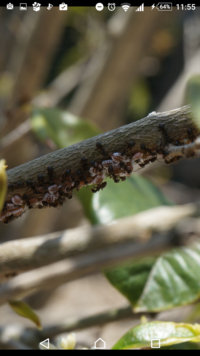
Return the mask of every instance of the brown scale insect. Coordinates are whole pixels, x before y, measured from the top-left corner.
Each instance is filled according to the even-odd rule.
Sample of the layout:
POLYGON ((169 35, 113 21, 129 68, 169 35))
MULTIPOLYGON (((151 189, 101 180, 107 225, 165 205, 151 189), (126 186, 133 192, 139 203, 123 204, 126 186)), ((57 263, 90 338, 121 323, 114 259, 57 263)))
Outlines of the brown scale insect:
POLYGON ((114 174, 114 170, 112 165, 109 165, 108 168, 108 174, 111 176, 115 175, 114 174))
POLYGON ((18 187, 14 184, 9 183, 8 186, 8 190, 12 191, 18 187))
POLYGON ((38 206, 38 205, 40 202, 41 201, 37 198, 32 198, 30 199, 29 199, 28 203, 29 209, 33 207, 34 206, 38 206))
POLYGON ((11 198, 13 204, 17 206, 23 205, 23 200, 20 196, 16 195, 11 198))
POLYGON ((133 166, 130 164, 126 164, 124 168, 128 174, 129 176, 131 174, 133 170, 133 166))
POLYGON ((76 171, 76 172, 79 177, 82 175, 82 172, 79 170, 76 171))
POLYGON ((47 169, 49 180, 51 183, 53 181, 54 173, 53 167, 52 166, 48 166, 47 169))
POLYGON ((17 185, 18 188, 22 188, 24 184, 22 182, 18 182, 17 185))
POLYGON ((95 193, 99 191, 100 191, 100 188, 102 190, 106 187, 107 183, 108 182, 104 182, 100 184, 96 187, 91 189, 92 192, 95 193))
POLYGON ((43 193, 45 193, 46 192, 48 188, 43 186, 40 186, 36 188, 38 192, 43 193))
POLYGON ((142 152, 138 152, 133 155, 132 160, 136 162, 137 164, 142 157, 143 157, 143 153, 142 152))
POLYGON ((131 141, 127 143, 125 147, 124 152, 121 153, 121 155, 127 155, 131 153, 132 149, 135 145, 135 141, 131 141))
POLYGON ((124 162, 125 163, 130 162, 130 159, 121 155, 122 154, 118 152, 114 152, 116 153, 113 153, 111 157, 114 163, 124 162))
POLYGON ((66 169, 63 175, 63 177, 64 179, 70 176, 71 174, 71 170, 70 169, 66 169))
POLYGON ((55 203, 59 196, 59 193, 58 192, 53 194, 49 192, 47 194, 46 192, 43 198, 42 197, 42 202, 45 201, 49 204, 51 203, 55 203))
POLYGON ((112 166, 113 162, 112 160, 106 160, 102 161, 102 164, 103 168, 107 170, 108 171, 109 166, 112 166))
POLYGON ((103 173, 97 173, 99 174, 95 176, 90 183, 92 185, 93 184, 97 184, 97 185, 102 183, 105 178, 105 174, 103 173))
POLYGON ((113 179, 115 183, 119 183, 120 182, 120 178, 119 178, 115 176, 114 175, 113 179))
POLYGON ((87 158, 83 157, 82 156, 80 161, 83 168, 84 169, 86 169, 88 165, 88 162, 87 158))
POLYGON ((128 144, 129 147, 131 148, 135 146, 135 142, 134 141, 130 141, 128 144))
POLYGON ((90 190, 94 193, 98 192, 100 189, 100 187, 95 187, 97 188, 93 188, 90 190))
POLYGON ((146 148, 145 145, 141 144, 140 146, 141 150, 146 151, 148 150, 146 148))
POLYGON ((98 167, 94 166, 96 167, 91 167, 90 166, 89 173, 91 177, 95 177, 97 175, 101 173, 101 172, 98 167))
POLYGON ((63 197, 59 196, 58 199, 59 204, 62 205, 64 205, 62 204, 66 201, 65 200, 63 197))
POLYGON ((48 190, 50 194, 56 194, 54 193, 58 192, 59 189, 62 188, 62 185, 59 185, 55 184, 50 186, 49 185, 48 190))
POLYGON ((169 160, 165 159, 165 163, 168 164, 176 163, 182 158, 184 157, 180 156, 176 156, 174 157, 173 157, 170 159, 169 160))
POLYGON ((25 194, 24 193, 22 198, 24 202, 27 202, 29 198, 27 198, 29 197, 25 194))
POLYGON ((149 160, 152 162, 152 163, 156 161, 157 159, 157 157, 154 157, 149 160))
POLYGON ((29 178, 26 182, 27 187, 31 189, 32 189, 32 190, 34 194, 38 194, 38 192, 37 192, 34 184, 29 178))
POLYGON ((96 148, 102 152, 100 153, 104 156, 106 156, 107 155, 105 150, 102 144, 100 143, 102 142, 97 141, 96 144, 96 148))
MULTIPOLYGON (((0 221, 7 223, 22 215, 25 211, 26 209, 26 205, 16 206, 15 205, 11 203, 7 203, 6 207, 6 211, 4 212, 0 215, 0 221)), ((18 196, 16 199, 17 203, 18 201, 18 196)), ((15 199, 14 200, 15 202, 15 199)))
POLYGON ((167 132, 165 128, 165 124, 163 123, 159 123, 158 127, 160 131, 161 131, 166 142, 167 143, 172 143, 173 141, 172 137, 171 139, 167 132))
POLYGON ((163 157, 167 157, 169 154, 169 152, 165 150, 162 150, 162 153, 163 157))
POLYGON ((44 183, 44 178, 42 174, 38 174, 38 182, 40 183, 44 183))
POLYGON ((194 141, 196 138, 196 136, 191 128, 190 127, 187 131, 188 135, 190 140, 194 141))
POLYGON ((175 141, 174 145, 176 146, 180 146, 181 145, 179 141, 175 141))

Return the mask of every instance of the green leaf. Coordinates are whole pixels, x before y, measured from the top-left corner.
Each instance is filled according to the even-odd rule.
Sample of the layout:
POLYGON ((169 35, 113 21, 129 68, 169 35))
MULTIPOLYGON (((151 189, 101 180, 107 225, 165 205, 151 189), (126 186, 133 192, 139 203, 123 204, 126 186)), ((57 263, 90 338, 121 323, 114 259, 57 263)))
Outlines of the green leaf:
MULTIPOLYGON (((91 206, 91 213, 87 215, 92 223, 107 223, 113 220, 130 215, 132 215, 149 208, 161 205, 167 205, 171 204, 153 183, 141 176, 132 176, 124 182, 117 184, 110 180, 106 189, 95 194, 90 202, 91 206)), ((132 262, 127 265, 121 265, 117 268, 114 268, 104 271, 106 277, 113 286, 129 300, 132 305, 135 305, 141 294, 147 281, 150 272, 153 265, 156 260, 155 258, 151 258, 137 262, 132 262)), ((87 213, 89 210, 87 206, 87 213)))
POLYGON ((87 186, 89 187, 82 187, 76 194, 77 198, 81 201, 84 211, 85 216, 86 216, 91 223, 94 224, 96 223, 96 219, 93 208, 92 204, 93 200, 93 195, 94 195, 91 190, 91 187, 87 186))
POLYGON ((66 111, 63 111, 56 108, 47 108, 43 109, 35 109, 32 116, 31 121, 32 128, 39 140, 51 146, 54 144, 59 148, 63 148, 65 147, 87 139, 101 133, 101 131, 96 125, 91 122, 77 117, 66 111))
POLYGON ((196 243, 191 248, 181 248, 173 250, 170 252, 165 254, 157 259, 149 275, 149 277, 145 287, 134 309, 135 312, 148 311, 156 312, 191 303, 199 299, 200 295, 200 276, 197 272, 200 268, 200 244, 196 243))
POLYGON ((192 105, 192 108, 194 116, 193 117, 194 121, 198 128, 200 128, 200 75, 193 75, 188 81, 186 89, 186 95, 185 93, 186 98, 186 102, 188 105, 188 103, 192 105))
POLYGON ((199 350, 200 348, 200 347, 199 343, 185 342, 184 343, 173 345, 167 346, 160 348, 163 350, 199 350))
POLYGON ((21 300, 15 301, 17 300, 10 300, 8 302, 11 307, 17 314, 30 320, 35 323, 38 328, 38 329, 42 329, 41 323, 39 318, 36 313, 32 310, 30 306, 23 301, 21 300))
POLYGON ((4 203, 6 195, 7 189, 7 178, 6 171, 5 160, 3 159, 1 160, 0 161, 0 211, 2 210, 4 203))
MULTIPOLYGON (((182 343, 187 341, 196 342, 200 342, 200 325, 198 324, 193 325, 189 324, 182 323, 166 322, 155 321, 148 323, 139 325, 133 328, 129 331, 114 345, 113 349, 124 349, 147 348, 151 348, 151 339, 160 339, 160 347, 182 343)), ((157 342, 153 341, 153 346, 155 346, 157 342)))
MULTIPOLYGON (((117 184, 112 180, 109 180, 106 189, 105 189, 94 194, 91 201, 91 208, 92 212, 88 215, 88 205, 87 208, 87 216, 89 216, 93 224, 105 224, 111 222, 112 220, 127 216, 133 215, 137 213, 148 209, 154 207, 161 205, 170 205, 172 204, 161 192, 155 185, 145 178, 141 176, 130 176, 125 182, 121 182, 117 184)), ((82 206, 85 208, 85 205, 82 206)))
POLYGON ((108 270, 104 271, 105 276, 114 287, 129 300, 133 307, 138 300, 141 294, 148 279, 149 274, 157 258, 147 258, 137 262, 131 262, 125 265, 121 265, 117 268, 112 268, 108 270))

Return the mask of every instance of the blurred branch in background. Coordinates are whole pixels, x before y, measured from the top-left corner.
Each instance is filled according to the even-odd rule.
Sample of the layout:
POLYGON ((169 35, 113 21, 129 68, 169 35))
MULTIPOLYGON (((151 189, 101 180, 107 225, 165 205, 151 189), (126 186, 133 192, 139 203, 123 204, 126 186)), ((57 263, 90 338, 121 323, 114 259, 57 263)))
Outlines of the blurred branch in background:
MULTIPOLYGON (((13 88, 12 95, 9 100, 9 106, 16 105, 17 101, 22 99, 24 97, 32 98, 41 86, 49 70, 50 62, 55 51, 55 47, 57 47, 61 38, 61 35, 67 18, 65 13, 60 13, 54 7, 50 12, 42 8, 37 17, 33 16, 36 14, 27 12, 27 16, 32 16, 36 18, 35 23, 30 32, 26 42, 22 42, 23 46, 23 50, 19 44, 12 51, 18 51, 21 57, 17 66, 17 71, 15 77, 15 83, 13 88)), ((22 29, 23 37, 26 33, 26 22, 25 22, 22 29)), ((15 59, 19 55, 15 53, 15 59)), ((30 19, 29 21, 29 27, 30 25, 30 19)))
MULTIPOLYGON (((14 277, 9 281, 4 283, 0 288, 0 305, 5 303, 10 300, 20 299, 34 292, 34 293, 41 290, 55 288, 65 283, 81 278, 81 277, 100 272, 104 269, 118 264, 118 263, 130 261, 134 258, 138 258, 150 256, 165 252, 175 246, 177 244, 171 240, 168 235, 163 235, 162 238, 158 235, 144 245, 134 245, 130 243, 125 243, 121 246, 110 247, 105 249, 100 249, 96 252, 88 253, 78 257, 70 258, 64 261, 54 263, 45 267, 41 267, 36 270, 26 272, 18 276, 14 277)), ((178 245, 181 244, 179 240, 178 245)))
MULTIPOLYGON (((69 110, 77 115, 88 118, 97 124, 106 132, 123 124, 123 116, 124 110, 127 104, 127 97, 131 88, 134 84, 140 75, 140 63, 148 47, 149 42, 155 32, 167 21, 172 20, 168 13, 153 12, 147 7, 142 15, 142 20, 133 9, 129 9, 129 13, 121 13, 121 17, 126 17, 126 22, 119 18, 119 14, 116 12, 115 16, 119 22, 125 22, 122 28, 117 32, 117 36, 113 40, 112 46, 108 42, 99 45, 96 55, 99 61, 99 67, 95 75, 82 84, 72 101, 69 110)), ((111 28, 113 24, 110 24, 109 30, 114 32, 111 28)), ((110 22, 114 23, 114 17, 110 22)))
POLYGON ((24 273, 3 284, 0 289, 0 304, 4 303, 8 300, 19 298, 41 289, 51 288, 56 287, 62 284, 89 274, 98 272, 117 263, 136 258, 158 254, 185 242, 185 236, 182 230, 173 230, 179 221, 186 217, 199 216, 199 205, 189 204, 181 207, 161 207, 144 212, 132 217, 122 219, 110 226, 90 227, 91 233, 86 228, 85 235, 80 237, 80 229, 75 229, 66 234, 70 236, 66 236, 60 244, 61 237, 57 238, 56 243, 51 237, 48 241, 43 238, 37 238, 24 241, 20 240, 3 244, 1 248, 1 270, 6 274, 19 272, 32 269, 36 267, 48 264, 48 267, 41 267, 29 272, 24 273), (77 256, 69 258, 65 261, 57 262, 50 265, 51 261, 62 259, 73 254, 77 256), (129 241, 132 239, 137 240, 134 244, 129 241), (99 241, 95 244, 95 234, 99 241), (71 243, 71 249, 67 248, 71 243))
MULTIPOLYGON (((36 348, 41 341, 46 338, 51 338, 61 334, 74 331, 81 330, 95 326, 102 326, 109 323, 126 319, 131 319, 132 321, 141 319, 139 318, 145 314, 141 313, 134 314, 131 306, 127 306, 122 308, 112 309, 107 312, 98 314, 83 318, 69 318, 63 321, 59 324, 44 327, 41 331, 34 329, 16 326, 8 326, 0 327, 0 346, 12 348, 12 341, 16 340, 17 345, 23 345, 24 347, 20 349, 28 348, 27 349, 31 347, 36 348), (27 345, 28 343, 29 347, 27 345)), ((145 313, 146 318, 154 319, 157 315, 157 313, 145 313)))
MULTIPOLYGON (((52 107, 57 105, 62 98, 73 90, 76 85, 87 79, 95 70, 95 66, 90 66, 90 71, 86 71, 87 61, 82 60, 77 63, 64 71, 55 78, 49 86, 43 91, 37 95, 31 100, 31 104, 37 107, 52 107)), ((32 129, 30 119, 30 117, 16 127, 0 139, 0 145, 1 155, 3 155, 7 148, 14 143, 24 135, 28 133, 32 129)))
POLYGON ((177 80, 170 89, 160 104, 157 109, 162 111, 168 109, 166 110, 172 109, 176 107, 178 107, 184 104, 184 100, 186 85, 188 81, 194 73, 195 74, 200 74, 200 65, 199 67, 200 59, 200 50, 198 50, 192 58, 188 60, 185 67, 183 72, 177 80))
POLYGON ((22 239, 3 243, 0 248, 0 279, 2 280, 10 276, 44 266, 71 256, 77 256, 103 248, 119 245, 123 248, 123 244, 129 241, 134 241, 133 249, 137 250, 139 244, 145 244, 157 234, 167 234, 171 241, 171 236, 175 234, 174 229, 181 220, 190 217, 199 216, 199 206, 196 204, 187 204, 182 206, 164 207, 154 208, 140 213, 133 216, 124 218, 117 220, 110 225, 81 227, 76 228, 39 237, 22 239))
POLYGON ((37 154, 33 148, 32 136, 26 135, 29 131, 29 124, 26 120, 30 113, 27 109, 27 104, 42 86, 49 72, 49 68, 54 57, 67 21, 67 14, 53 8, 50 12, 43 8, 38 12, 36 17, 34 11, 26 11, 28 12, 18 11, 17 8, 10 12, 5 9, 3 20, 0 25, 3 30, 4 37, 2 41, 1 47, 4 59, 1 63, 1 98, 0 102, 1 122, 1 138, 8 135, 11 131, 11 136, 7 136, 8 144, 4 141, 3 145, 8 149, 2 153, 2 157, 6 157, 9 167, 20 164, 33 158, 37 154), (4 38, 10 39, 4 42, 4 38), (16 152, 13 157, 13 150, 16 152), (13 132, 16 128, 17 133, 13 132), (6 91, 7 87, 11 88, 6 91), (11 145, 14 141, 15 145, 11 145))

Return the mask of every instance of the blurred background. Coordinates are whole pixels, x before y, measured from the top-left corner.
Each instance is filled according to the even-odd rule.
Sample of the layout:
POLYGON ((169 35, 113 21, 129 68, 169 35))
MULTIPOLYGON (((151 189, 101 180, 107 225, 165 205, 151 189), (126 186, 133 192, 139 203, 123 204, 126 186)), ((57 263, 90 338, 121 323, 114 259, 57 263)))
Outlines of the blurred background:
MULTIPOLYGON (((173 12, 162 12, 146 7, 144 12, 136 12, 132 6, 126 13, 120 6, 111 12, 105 7, 103 11, 98 11, 93 7, 71 7, 66 11, 59 11, 57 6, 49 10, 44 6, 36 13, 30 6, 26 12, 16 7, 12 10, 0 7, 0 150, 1 158, 5 158, 9 169, 66 146, 143 118, 151 111, 166 111, 177 108, 185 104, 185 90, 188 79, 193 75, 200 75, 200 7, 193 11, 184 11, 173 8, 173 12)), ((85 210, 85 200, 92 199, 90 189, 86 188, 84 193, 78 193, 60 209, 31 210, 7 226, 0 223, 0 242, 45 234, 94 223, 107 223, 116 218, 127 215, 124 207, 129 204, 124 183, 114 186, 111 181, 105 191, 97 194, 102 209, 107 199, 113 200, 114 189, 126 197, 119 203, 118 210, 106 217, 96 210, 93 201, 91 207, 95 212, 95 219, 85 210)), ((127 305, 126 299, 110 285, 103 275, 99 274, 71 282, 54 290, 35 294, 26 299, 41 317, 43 325, 55 324, 69 317, 82 317, 127 305)), ((190 159, 168 167, 160 162, 156 162, 137 172, 158 188, 160 193, 171 203, 182 204, 200 200, 200 173, 197 160, 190 159)), ((130 319, 118 322, 77 332, 78 343, 90 347, 99 336, 106 341, 107 347, 111 347, 134 323, 130 319)), ((6 306, 1 306, 0 311, 0 325, 20 324, 30 326, 30 322, 17 316, 6 306)), ((138 206, 137 197, 132 206, 138 206)), ((144 203, 140 211, 146 209, 144 203)), ((170 314, 164 318, 172 318, 170 314)), ((133 209, 129 214, 137 211, 133 209)), ((177 320, 181 320, 178 313, 177 320)))

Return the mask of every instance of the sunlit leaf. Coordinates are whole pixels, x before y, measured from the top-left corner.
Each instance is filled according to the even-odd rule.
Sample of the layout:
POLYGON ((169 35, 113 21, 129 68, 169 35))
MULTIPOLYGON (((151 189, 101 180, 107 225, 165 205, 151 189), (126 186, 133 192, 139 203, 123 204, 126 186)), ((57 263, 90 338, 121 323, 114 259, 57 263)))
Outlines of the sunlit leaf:
POLYGON ((36 313, 32 310, 30 306, 23 301, 21 300, 10 300, 8 302, 11 307, 17 314, 30 320, 35 323, 38 328, 38 329, 42 329, 41 323, 39 318, 36 313))
POLYGON ((95 124, 91 122, 77 117, 66 111, 63 111, 56 108, 46 108, 44 109, 35 109, 32 116, 31 121, 32 128, 39 140, 47 144, 50 140, 55 144, 57 148, 62 148, 76 143, 87 139, 101 133, 101 131, 95 124))
POLYGON ((6 195, 7 189, 7 178, 6 171, 5 160, 3 159, 1 160, 0 161, 0 211, 2 210, 4 203, 6 195))
POLYGON ((196 243, 193 247, 175 249, 158 258, 153 267, 149 275, 149 277, 142 294, 139 299, 134 308, 134 311, 138 312, 145 311, 159 311, 169 309, 178 306, 189 304, 199 299, 200 295, 200 274, 196 272, 200 270, 200 244, 196 243))
POLYGON ((193 325, 189 324, 182 323, 166 322, 155 321, 148 323, 139 325, 133 328, 129 331, 114 345, 113 349, 126 349, 149 348, 159 345, 158 338, 160 341, 160 347, 165 346, 177 344, 182 343, 187 341, 194 342, 200 342, 200 325, 198 324, 193 325))
POLYGON ((93 210, 92 203, 93 199, 93 195, 94 195, 91 190, 91 187, 87 186, 89 187, 84 187, 80 189, 76 195, 82 204, 86 218, 88 218, 91 223, 94 224, 96 223, 96 218, 93 210))
POLYGON ((114 287, 129 300, 133 307, 140 297, 143 291, 145 285, 148 279, 149 274, 157 258, 147 258, 137 262, 131 262, 127 264, 121 265, 117 268, 111 268, 105 271, 104 272, 105 276, 114 287))
POLYGON ((200 345, 199 343, 189 342, 183 342, 185 343, 178 344, 174 344, 169 346, 165 346, 160 349, 164 350, 198 350, 200 349, 200 345))

